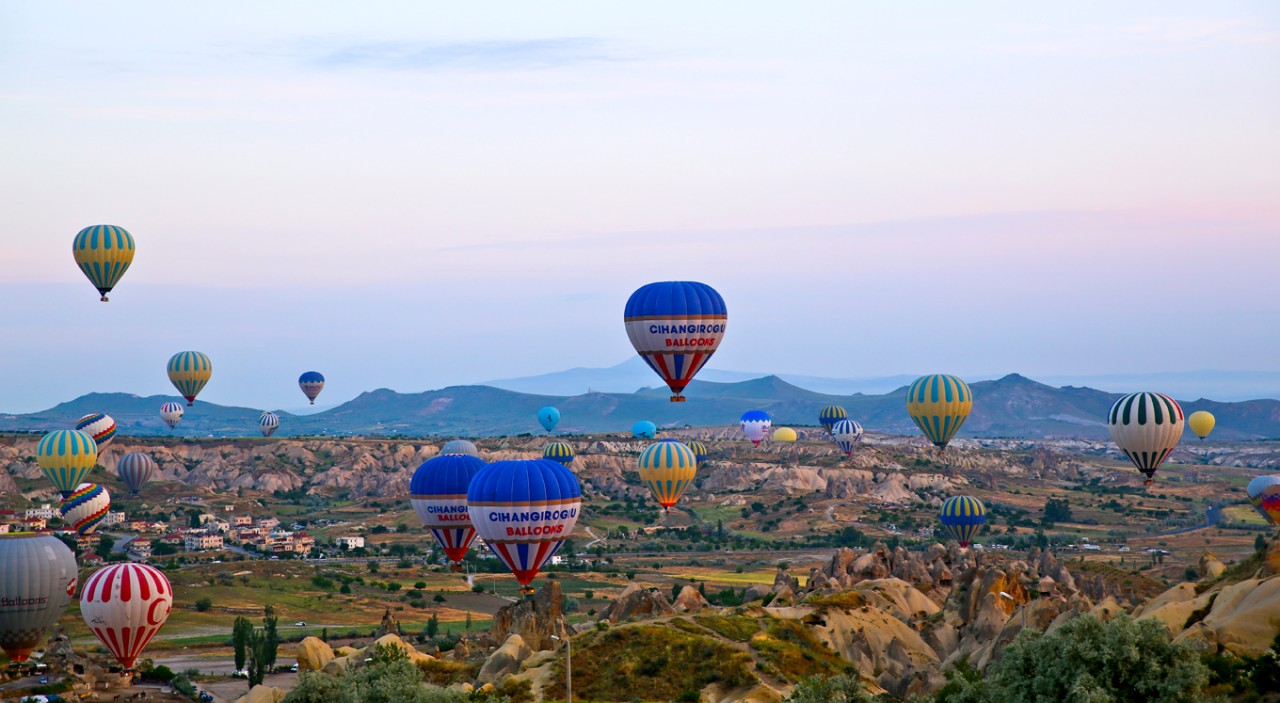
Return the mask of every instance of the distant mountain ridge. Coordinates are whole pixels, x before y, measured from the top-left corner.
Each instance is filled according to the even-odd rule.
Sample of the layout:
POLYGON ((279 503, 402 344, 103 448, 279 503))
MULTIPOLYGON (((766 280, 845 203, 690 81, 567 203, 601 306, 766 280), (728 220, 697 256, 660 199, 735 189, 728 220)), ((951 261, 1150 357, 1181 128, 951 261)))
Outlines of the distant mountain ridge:
MULTIPOLYGON (((524 393, 487 386, 458 386, 407 395, 387 389, 372 390, 324 412, 300 416, 282 412, 277 436, 324 435, 495 436, 542 432, 534 414, 540 406, 555 405, 563 415, 557 433, 627 432, 636 420, 649 419, 661 427, 734 425, 745 410, 760 408, 773 414, 775 425, 816 426, 818 412, 827 405, 841 405, 869 431, 898 434, 918 432, 905 413, 905 386, 883 394, 834 395, 803 389, 774 375, 730 383, 696 381, 688 387, 686 404, 669 403, 667 388, 646 388, 630 393, 593 392, 569 396, 524 393)), ((1105 414, 1120 394, 1079 387, 1056 388, 1013 373, 997 380, 973 382, 974 411, 958 436, 1106 439, 1105 414)), ((93 393, 29 415, 0 415, 0 432, 30 432, 66 428, 89 412, 106 412, 116 419, 121 434, 138 436, 217 437, 256 435, 260 409, 216 405, 197 401, 174 432, 167 429, 158 416, 159 406, 171 396, 142 397, 123 393, 93 393)), ((1212 438, 1238 440, 1280 437, 1280 400, 1225 402, 1180 400, 1186 413, 1201 409, 1212 411, 1219 422, 1212 438)))

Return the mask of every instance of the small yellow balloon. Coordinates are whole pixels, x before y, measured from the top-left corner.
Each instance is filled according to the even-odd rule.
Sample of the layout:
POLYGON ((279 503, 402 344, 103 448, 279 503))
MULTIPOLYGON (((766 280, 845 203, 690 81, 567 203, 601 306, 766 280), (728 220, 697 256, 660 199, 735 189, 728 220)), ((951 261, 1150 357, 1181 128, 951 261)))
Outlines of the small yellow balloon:
POLYGON ((1194 434, 1203 440, 1211 433, 1215 426, 1216 422, 1215 416, 1206 411, 1201 410, 1193 413, 1188 417, 1187 423, 1194 434))
POLYGON ((798 437, 797 433, 794 429, 786 427, 776 428, 772 436, 773 441, 780 442, 793 442, 797 441, 798 437))

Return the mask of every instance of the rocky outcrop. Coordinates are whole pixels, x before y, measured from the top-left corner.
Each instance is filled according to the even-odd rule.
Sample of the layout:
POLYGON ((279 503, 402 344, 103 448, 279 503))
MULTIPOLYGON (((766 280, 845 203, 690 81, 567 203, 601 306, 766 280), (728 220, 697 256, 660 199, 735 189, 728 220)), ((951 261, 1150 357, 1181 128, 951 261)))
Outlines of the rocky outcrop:
POLYGON ((380 648, 391 648, 398 649, 404 652, 408 660, 418 665, 424 665, 436 660, 432 656, 419 651, 396 635, 389 634, 376 639, 372 644, 360 649, 340 648, 335 657, 324 665, 321 670, 326 673, 334 675, 344 675, 352 670, 363 667, 368 659, 372 657, 380 648))
POLYGON ((397 618, 393 615, 389 609, 385 609, 379 626, 375 631, 374 638, 377 639, 389 634, 399 636, 403 635, 403 631, 397 618))
POLYGON ((272 687, 262 684, 258 684, 251 689, 247 694, 237 699, 235 703, 281 703, 287 694, 287 691, 276 687, 272 687))
POLYGON ((297 645, 296 656, 299 672, 322 671, 327 664, 337 656, 327 643, 316 637, 310 636, 305 638, 297 645))
POLYGON ((511 635, 518 634, 523 642, 534 651, 554 649, 555 642, 550 636, 566 637, 570 631, 570 625, 563 611, 563 598, 559 581, 550 580, 533 596, 503 607, 495 613, 492 626, 487 636, 490 646, 507 641, 511 635))
POLYGON ((1215 579, 1222 575, 1226 570, 1226 566, 1210 552, 1206 552, 1200 559, 1198 565, 1198 570, 1201 577, 1207 579, 1215 579))
POLYGON ((519 672, 520 665, 530 657, 533 652, 519 634, 511 634, 495 652, 488 657, 482 666, 477 679, 478 684, 488 684, 498 683, 501 679, 519 672))
POLYGON ((680 591, 672 604, 673 608, 676 612, 695 612, 710 607, 709 603, 701 593, 690 585, 686 585, 680 591))
POLYGON ((665 616, 675 614, 675 610, 660 591, 647 589, 635 583, 630 583, 619 595, 616 599, 601 611, 599 619, 615 624, 632 618, 665 616))

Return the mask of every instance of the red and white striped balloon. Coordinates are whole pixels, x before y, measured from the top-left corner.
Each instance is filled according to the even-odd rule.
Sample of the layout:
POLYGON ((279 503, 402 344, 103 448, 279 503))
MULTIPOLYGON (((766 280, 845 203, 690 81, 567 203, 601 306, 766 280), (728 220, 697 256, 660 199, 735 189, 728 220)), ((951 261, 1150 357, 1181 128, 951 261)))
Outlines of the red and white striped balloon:
POLYGON ((166 622, 171 610, 173 599, 172 587, 162 572, 148 565, 127 563, 106 566, 90 576, 82 589, 80 602, 82 615, 86 623, 96 636, 112 653, 124 668, 131 669, 144 648, 166 622))

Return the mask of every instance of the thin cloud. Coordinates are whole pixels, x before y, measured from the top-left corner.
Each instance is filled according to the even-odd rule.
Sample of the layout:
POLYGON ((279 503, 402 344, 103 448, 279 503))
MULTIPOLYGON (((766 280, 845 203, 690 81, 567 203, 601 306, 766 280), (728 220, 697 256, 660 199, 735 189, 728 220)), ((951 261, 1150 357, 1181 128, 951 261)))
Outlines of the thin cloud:
POLYGON ((581 37, 517 40, 496 40, 444 43, 423 41, 401 42, 378 42, 348 45, 327 50, 309 61, 313 66, 330 69, 369 68, 388 70, 454 69, 495 71, 556 68, 576 64, 624 60, 598 39, 581 37))

